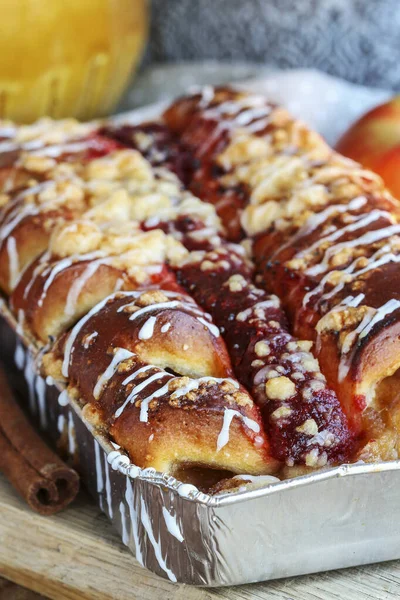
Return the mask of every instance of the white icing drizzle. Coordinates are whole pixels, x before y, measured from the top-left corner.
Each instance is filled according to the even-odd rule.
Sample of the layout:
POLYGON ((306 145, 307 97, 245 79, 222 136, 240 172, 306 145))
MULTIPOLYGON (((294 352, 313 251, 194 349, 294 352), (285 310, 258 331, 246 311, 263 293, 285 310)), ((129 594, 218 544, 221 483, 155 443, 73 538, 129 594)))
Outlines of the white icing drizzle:
POLYGON ((92 340, 98 336, 98 332, 96 331, 93 332, 85 338, 84 347, 86 349, 88 349, 92 340))
MULTIPOLYGON (((166 384, 154 392, 146 398, 142 400, 140 409, 140 420, 146 422, 147 422, 148 418, 148 406, 152 399, 160 397, 169 392, 169 383, 172 379, 171 377, 166 384)), ((167 373, 163 373, 163 375, 168 375, 167 373)))
POLYGON ((58 404, 63 407, 67 406, 69 403, 69 399, 68 390, 66 389, 64 389, 60 394, 58 397, 58 404))
POLYGON ((183 542, 184 539, 177 521, 177 515, 171 515, 165 506, 163 506, 162 509, 163 516, 166 524, 167 529, 179 542, 183 542))
POLYGON ((52 158, 56 158, 66 153, 76 153, 85 151, 87 148, 87 141, 83 142, 74 142, 59 144, 54 144, 47 146, 40 147, 30 152, 34 155, 39 154, 40 156, 44 156, 52 158))
MULTIPOLYGON (((161 378, 165 377, 168 374, 164 372, 157 372, 151 376, 146 379, 134 388, 128 396, 123 404, 115 413, 115 418, 119 418, 129 403, 134 403, 139 392, 141 391, 151 383, 161 378)), ((140 421, 147 421, 148 403, 143 408, 143 404, 148 400, 147 398, 142 401, 140 415, 140 421)), ((148 367, 155 368, 154 366, 150 366, 148 367)), ((153 395, 148 398, 154 397, 153 395)))
POLYGON ((217 229, 214 227, 204 227, 204 228, 192 231, 187 234, 193 239, 198 241, 202 241, 208 238, 217 234, 217 229))
MULTIPOLYGON (((343 299, 339 304, 335 306, 330 310, 328 314, 335 312, 340 312, 345 310, 349 307, 358 307, 365 297, 365 294, 361 293, 355 297, 351 295, 343 299)), ((317 355, 321 349, 321 336, 319 332, 317 334, 316 349, 317 355)))
POLYGON ((281 246, 277 249, 272 258, 283 250, 292 245, 300 239, 308 235, 314 231, 332 216, 354 210, 358 210, 368 202, 365 196, 359 196, 350 201, 348 204, 330 205, 323 211, 311 215, 303 226, 281 246))
POLYGON ((41 273, 44 268, 43 263, 43 258, 45 257, 47 261, 49 257, 48 253, 45 253, 39 261, 39 263, 35 268, 33 271, 31 279, 25 287, 23 295, 23 297, 25 300, 28 296, 37 276, 41 273))
POLYGON ((17 250, 16 240, 13 236, 9 236, 7 240, 7 251, 9 259, 9 286, 12 291, 19 280, 20 273, 19 266, 19 258, 17 250))
MULTIPOLYGON (((42 306, 44 300, 51 285, 59 273, 65 270, 69 267, 78 262, 91 261, 99 257, 99 252, 97 251, 91 253, 69 257, 58 261, 54 266, 47 269, 41 274, 46 275, 46 271, 49 273, 44 284, 42 294, 38 301, 38 305, 42 306)), ((68 295, 66 306, 66 314, 74 314, 67 312, 67 305, 70 309, 75 310, 73 305, 77 300, 80 292, 83 286, 86 282, 94 273, 101 264, 107 260, 103 257, 102 258, 89 265, 83 274, 74 282, 68 295)), ((35 277, 35 272, 33 278, 35 277)))
POLYGON ((44 429, 47 425, 46 404, 46 384, 45 380, 41 377, 37 375, 35 382, 35 387, 38 406, 40 422, 40 426, 44 429))
MULTIPOLYGON (((18 206, 18 210, 16 210, 16 215, 1 226, 0 233, 0 240, 2 241, 9 237, 10 234, 14 231, 17 226, 25 217, 38 214, 39 210, 31 204, 27 204, 22 207, 18 206)), ((29 189, 32 191, 33 187, 29 189)), ((14 215, 14 213, 11 214, 14 215)))
POLYGON ((128 476, 127 475, 126 482, 126 487, 125 498, 127 502, 129 509, 130 514, 131 530, 134 543, 135 547, 135 556, 138 561, 142 566, 144 563, 140 545, 140 541, 138 529, 139 519, 135 505, 135 497, 133 489, 133 485, 128 476))
POLYGON ((96 272, 100 266, 105 261, 100 260, 94 261, 88 265, 81 276, 76 279, 69 290, 66 302, 65 309, 65 314, 68 316, 73 316, 75 312, 77 303, 80 295, 83 289, 87 283, 92 277, 96 272))
POLYGON ((205 326, 215 337, 219 337, 220 336, 220 332, 217 326, 207 321, 202 317, 197 317, 197 320, 205 326))
POLYGON ((68 445, 69 455, 74 456, 76 449, 75 434, 75 430, 73 418, 71 410, 69 410, 68 415, 68 445))
POLYGON ((341 303, 341 306, 345 307, 346 306, 353 307, 357 307, 362 301, 365 297, 365 294, 361 293, 356 296, 357 297, 350 296, 346 297, 341 303))
POLYGON ((147 313, 155 310, 164 309, 174 309, 183 305, 180 301, 171 301, 169 302, 163 302, 150 305, 142 308, 136 311, 130 315, 129 320, 134 320, 140 316, 147 313))
POLYGON ((154 316, 150 316, 141 328, 138 335, 138 338, 142 340, 146 340, 151 339, 154 333, 154 328, 157 318, 154 316))
MULTIPOLYGON (((206 108, 214 98, 215 94, 215 92, 213 86, 209 85, 204 85, 200 90, 201 95, 201 99, 199 103, 199 107, 202 108, 206 108)), ((10 137, 12 137, 12 132, 9 136, 10 137)), ((7 135, 3 137, 8 137, 7 135)))
POLYGON ((239 312, 236 318, 243 321, 248 319, 252 313, 258 310, 264 310, 270 308, 279 308, 280 302, 277 296, 271 295, 268 300, 262 301, 255 304, 249 308, 243 311, 239 312))
MULTIPOLYGON (((170 301, 157 303, 143 307, 137 310, 130 315, 129 320, 134 320, 149 312, 165 309, 178 309, 183 308, 188 314, 202 318, 209 317, 208 313, 205 313, 194 304, 180 300, 172 300, 170 301)), ((214 335, 216 335, 216 327, 211 323, 204 323, 211 331, 212 329, 214 335)), ((120 312, 132 305, 132 303, 120 307, 117 312, 120 312)), ((172 295, 162 291, 167 295, 172 295)))
POLYGON ((113 517, 112 496, 111 489, 110 475, 109 472, 109 468, 107 460, 107 455, 104 454, 105 472, 105 482, 106 496, 108 508, 108 513, 111 520, 113 517))
POLYGON ((396 255, 389 251, 385 253, 386 250, 390 250, 390 245, 385 245, 374 253, 370 258, 366 267, 359 269, 356 268, 358 261, 358 257, 345 269, 340 272, 344 275, 351 275, 351 279, 347 278, 346 282, 341 281, 327 293, 322 293, 327 282, 329 282, 330 272, 329 272, 324 276, 316 287, 305 295, 302 302, 303 308, 306 307, 310 299, 321 294, 320 301, 326 300, 332 298, 343 289, 345 285, 359 276, 390 262, 400 262, 400 255, 396 255))
MULTIPOLYGON (((137 395, 139 391, 140 391, 150 383, 154 381, 164 377, 166 373, 162 372, 161 373, 157 373, 151 376, 144 382, 135 387, 132 393, 131 403, 133 402, 137 395)), ((155 392, 146 398, 142 400, 140 408, 140 421, 144 422, 148 422, 148 407, 151 400, 155 397, 157 397, 157 393, 155 392)))
POLYGON ((126 385, 135 379, 139 374, 155 368, 153 365, 146 365, 131 373, 121 384, 126 385))
POLYGON ((260 131, 261 131, 267 127, 269 123, 269 119, 265 118, 266 119, 261 119, 247 126, 247 129, 249 133, 256 133, 260 131))
MULTIPOLYGON (((177 298, 182 298, 182 294, 173 291, 161 289, 160 291, 168 298, 176 299, 177 298)), ((120 292, 120 295, 128 297, 129 296, 135 299, 139 298, 143 293, 143 291, 139 291, 128 291, 120 292)), ((135 301, 122 305, 117 310, 118 313, 124 311, 125 308, 133 306, 135 303, 135 301)), ((188 296, 187 299, 189 301, 192 299, 188 296)), ((155 304, 151 306, 157 306, 155 304)))
POLYGON ((196 379, 191 379, 187 385, 181 387, 174 391, 174 397, 178 398, 182 396, 195 389, 199 388, 200 383, 208 381, 218 383, 228 382, 232 384, 237 390, 239 387, 239 383, 231 378, 215 378, 210 376, 206 376, 196 379))
POLYGON ((245 111, 237 115, 235 122, 236 125, 242 127, 248 126, 254 120, 264 118, 270 115, 270 108, 267 106, 262 106, 258 108, 253 108, 245 111))
MULTIPOLYGON (((198 389, 200 383, 207 381, 212 381, 217 383, 221 383, 227 381, 234 385, 238 390, 239 386, 238 381, 228 378, 216 378, 208 376, 196 379, 191 379, 188 384, 179 388, 173 392, 175 397, 177 398, 187 394, 190 390, 198 389)), ((154 374, 150 377, 134 388, 121 407, 115 412, 115 418, 120 417, 128 403, 132 403, 136 400, 138 393, 144 389, 150 383, 170 375, 167 372, 163 371, 154 374)), ((140 422, 148 422, 148 408, 151 401, 155 398, 157 398, 169 393, 169 382, 175 378, 171 377, 170 378, 167 383, 163 385, 141 401, 140 410, 140 422)), ((154 367, 146 366, 149 368, 158 368, 153 366, 154 367)), ((136 375, 139 371, 131 375, 136 375)), ((142 370, 146 369, 143 366, 142 370)))
POLYGON ((212 134, 208 137, 198 149, 198 154, 201 156, 205 155, 216 138, 222 131, 232 129, 236 126, 243 126, 242 123, 245 123, 249 132, 256 132, 265 128, 269 122, 268 116, 271 111, 270 107, 265 105, 265 100, 260 96, 252 96, 254 97, 243 99, 238 99, 224 102, 219 105, 207 108, 204 116, 217 119, 217 123, 212 134), (234 117, 226 120, 226 116, 234 117))
POLYGON ((153 547, 155 554, 156 558, 161 569, 166 573, 171 582, 176 582, 177 580, 173 572, 167 567, 166 562, 162 555, 161 548, 161 539, 156 540, 153 532, 152 527, 151 521, 147 512, 146 506, 142 496, 140 499, 141 505, 141 520, 144 528, 148 536, 150 542, 153 547))
POLYGON ((11 152, 18 149, 17 143, 16 145, 15 143, 8 141, 1 141, 0 144, 0 153, 4 153, 11 152))
POLYGON ((229 441, 229 432, 231 423, 234 417, 241 419, 245 425, 255 433, 260 433, 260 428, 259 424, 255 421, 241 414, 239 411, 225 408, 224 410, 223 425, 217 440, 217 452, 221 450, 229 441))
POLYGON ((3 138, 10 138, 14 137, 17 132, 17 128, 15 126, 9 125, 2 125, 0 128, 0 136, 3 138))
POLYGON ((341 383, 347 375, 349 371, 356 346, 358 341, 367 335, 377 323, 391 313, 400 308, 400 301, 393 299, 391 299, 378 309, 371 309, 367 312, 357 328, 346 335, 343 341, 341 357, 339 362, 338 375, 338 379, 341 383))
POLYGON ((389 314, 397 310, 400 306, 400 302, 395 299, 391 299, 382 306, 378 308, 374 316, 369 323, 361 332, 358 339, 361 339, 367 335, 368 335, 371 330, 375 325, 375 324, 386 317, 389 314))
POLYGON ((302 258, 303 256, 311 254, 321 246, 327 242, 333 242, 348 232, 352 232, 365 227, 382 217, 389 218, 393 223, 393 217, 386 211, 382 211, 374 208, 370 213, 358 215, 355 219, 355 222, 340 228, 336 228, 335 231, 328 235, 320 238, 310 246, 295 255, 295 258, 302 258))
POLYGON ((127 528, 127 518, 125 504, 122 500, 119 505, 119 509, 121 520, 121 524, 122 540, 125 545, 128 545, 129 540, 129 536, 127 528))
POLYGON ((164 265, 160 264, 159 265, 155 264, 153 265, 149 264, 151 265, 146 265, 144 266, 144 270, 149 274, 158 274, 162 272, 164 267, 164 265))
POLYGON ((52 268, 51 268, 48 276, 44 284, 43 289, 41 296, 38 301, 38 306, 42 306, 48 290, 51 285, 58 274, 73 264, 73 258, 66 258, 56 263, 56 265, 52 268))
POLYGON ((118 278, 115 284, 114 288, 114 292, 117 292, 121 290, 125 282, 123 277, 119 277, 121 278, 118 278))
POLYGON ((400 225, 396 224, 381 229, 370 231, 353 240, 339 243, 329 247, 325 252, 321 262, 309 268, 305 272, 309 275, 317 275, 327 271, 329 268, 329 260, 343 249, 353 248, 359 246, 367 246, 373 243, 400 233, 400 225))
POLYGON ((171 325, 171 323, 169 322, 167 323, 162 326, 160 331, 163 333, 165 333, 170 329, 171 325))
POLYGON ((117 370, 119 365, 123 362, 135 355, 128 350, 123 348, 118 348, 115 353, 111 362, 107 368, 98 379, 93 391, 93 395, 96 400, 99 399, 104 389, 117 370))
POLYGON ((136 465, 130 464, 127 470, 127 473, 131 479, 135 479, 136 478, 141 474, 142 470, 141 468, 136 465))
POLYGON ((68 377, 69 365, 73 346, 78 335, 83 326, 97 313, 101 310, 114 295, 114 294, 106 298, 90 310, 74 327, 71 331, 65 346, 64 357, 62 368, 62 373, 64 377, 68 377))

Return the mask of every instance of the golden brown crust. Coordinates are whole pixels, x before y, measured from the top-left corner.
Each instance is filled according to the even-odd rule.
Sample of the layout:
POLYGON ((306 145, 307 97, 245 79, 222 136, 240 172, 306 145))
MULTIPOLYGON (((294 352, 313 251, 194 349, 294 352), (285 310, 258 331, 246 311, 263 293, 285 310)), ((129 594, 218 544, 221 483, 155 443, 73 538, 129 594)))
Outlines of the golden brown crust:
POLYGON ((143 467, 150 466, 169 472, 191 464, 210 469, 223 469, 238 473, 248 468, 253 472, 272 472, 278 464, 269 457, 267 441, 263 435, 260 416, 250 397, 232 377, 230 361, 222 340, 213 329, 203 325, 208 322, 206 314, 187 296, 163 290, 144 292, 117 294, 98 307, 89 319, 81 321, 55 350, 47 362, 47 367, 61 353, 64 357, 63 373, 68 376, 70 386, 77 391, 85 406, 85 415, 91 422, 108 430, 116 442, 124 447, 136 464, 143 467))
POLYGON ((174 278, 165 265, 166 260, 180 253, 180 247, 160 231, 146 233, 128 227, 124 232, 122 226, 118 227, 120 235, 112 227, 99 229, 94 223, 91 229, 85 226, 88 222, 77 221, 69 225, 64 225, 54 232, 50 240, 50 248, 56 249, 63 257, 46 253, 33 262, 24 272, 10 299, 12 308, 16 314, 22 315, 25 324, 36 338, 46 343, 49 337, 56 337, 65 331, 100 301, 117 290, 133 290, 139 287, 150 287, 161 283, 174 286, 174 278), (67 255, 74 248, 76 253, 67 255))

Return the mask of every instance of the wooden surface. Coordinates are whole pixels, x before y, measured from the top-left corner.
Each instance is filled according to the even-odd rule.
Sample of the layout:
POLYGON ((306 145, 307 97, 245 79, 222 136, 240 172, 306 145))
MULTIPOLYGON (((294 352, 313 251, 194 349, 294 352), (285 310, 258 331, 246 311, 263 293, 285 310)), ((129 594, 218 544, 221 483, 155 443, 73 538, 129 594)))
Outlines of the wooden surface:
MULTIPOLYGON (((150 573, 141 567, 123 545, 109 523, 86 495, 82 494, 73 506, 60 515, 52 517, 41 517, 29 511, 0 475, 0 575, 44 596, 56 600, 192 600, 264 600, 268 599, 295 600, 389 600, 400 597, 400 561, 259 584, 248 585, 234 588, 202 589, 172 584, 150 573)), ((0 579, 0 600, 39 600, 40 597, 0 579)))
POLYGON ((12 582, 11 581, 0 578, 0 600, 43 600, 44 597, 35 593, 12 582))

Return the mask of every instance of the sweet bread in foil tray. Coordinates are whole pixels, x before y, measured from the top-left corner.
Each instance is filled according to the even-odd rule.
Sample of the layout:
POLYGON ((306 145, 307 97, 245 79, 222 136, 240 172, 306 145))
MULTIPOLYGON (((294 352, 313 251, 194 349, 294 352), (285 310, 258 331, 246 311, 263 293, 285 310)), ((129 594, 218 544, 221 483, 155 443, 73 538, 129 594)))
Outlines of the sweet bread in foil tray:
POLYGON ((22 330, 41 351, 41 372, 66 386, 69 395, 81 404, 85 420, 123 449, 134 464, 168 473, 211 493, 234 488, 236 474, 243 480, 266 475, 286 478, 346 462, 391 460, 399 457, 400 407, 398 396, 400 356, 400 205, 387 191, 379 177, 333 151, 320 136, 263 97, 228 88, 208 88, 175 101, 158 120, 137 125, 43 120, 31 126, 0 125, 0 286, 22 330))

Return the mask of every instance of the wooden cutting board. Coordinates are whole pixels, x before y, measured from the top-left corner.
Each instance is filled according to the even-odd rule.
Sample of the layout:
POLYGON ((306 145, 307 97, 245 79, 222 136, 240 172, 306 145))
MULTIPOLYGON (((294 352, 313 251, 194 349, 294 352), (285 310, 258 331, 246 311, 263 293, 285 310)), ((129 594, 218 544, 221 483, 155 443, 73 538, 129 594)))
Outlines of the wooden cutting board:
POLYGON ((187 600, 262 600, 271 599, 292 600, 391 600, 400 597, 400 561, 264 583, 230 588, 204 589, 172 584, 143 569, 126 549, 105 517, 83 492, 71 508, 54 517, 41 517, 30 511, 0 475, 0 575, 54 600, 187 600))

